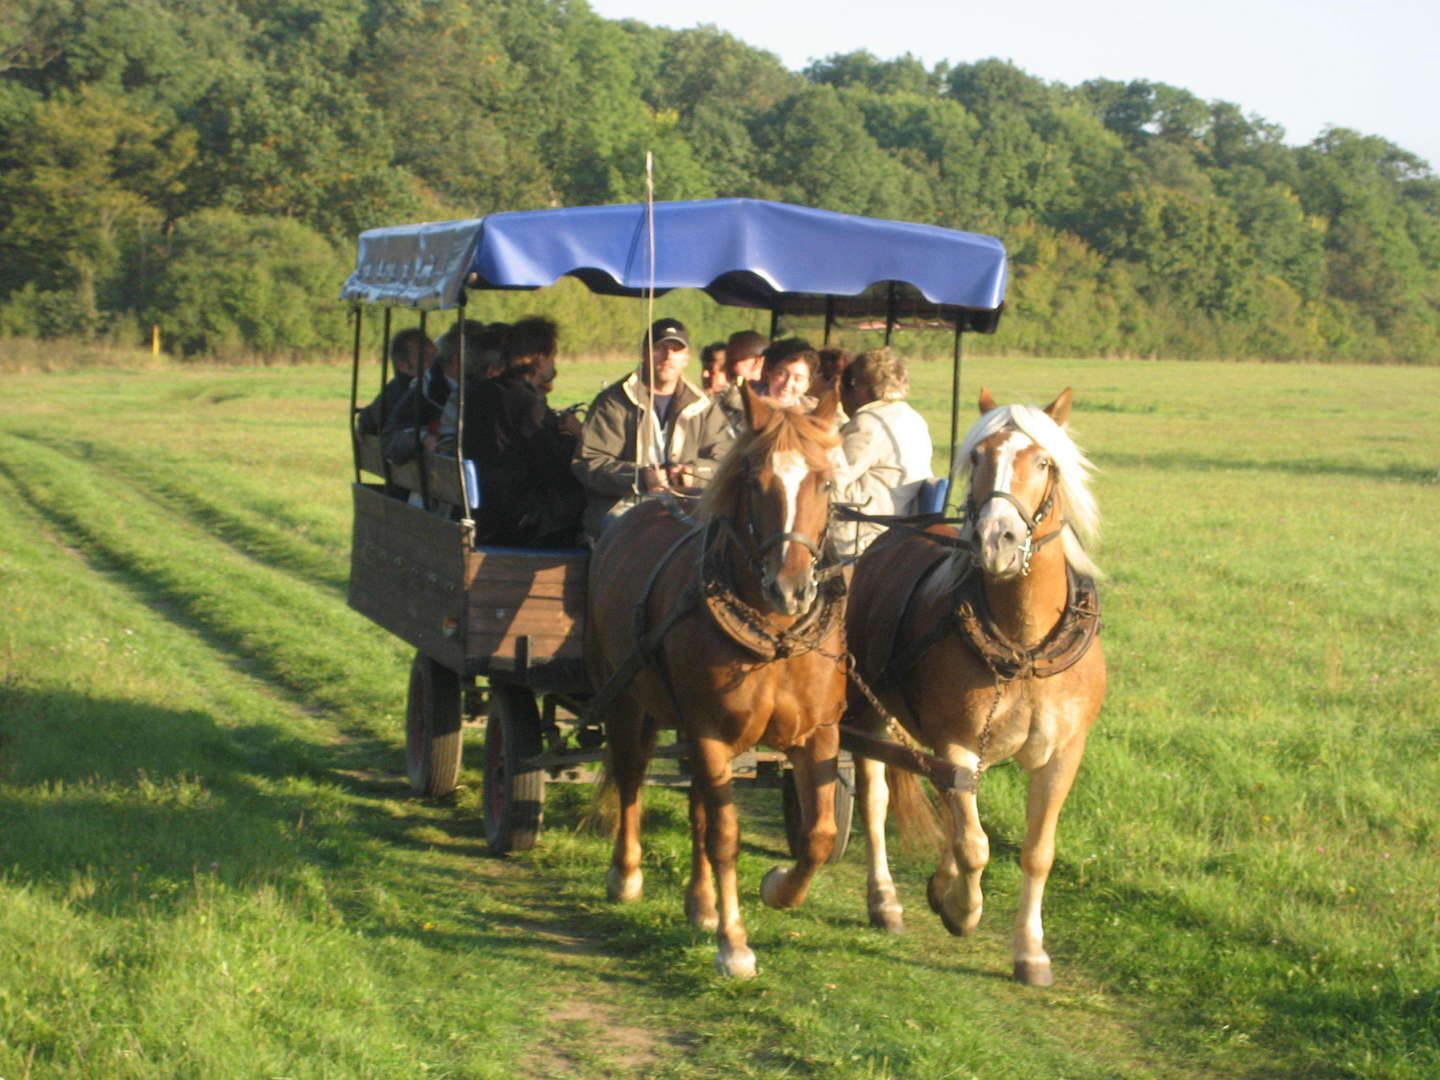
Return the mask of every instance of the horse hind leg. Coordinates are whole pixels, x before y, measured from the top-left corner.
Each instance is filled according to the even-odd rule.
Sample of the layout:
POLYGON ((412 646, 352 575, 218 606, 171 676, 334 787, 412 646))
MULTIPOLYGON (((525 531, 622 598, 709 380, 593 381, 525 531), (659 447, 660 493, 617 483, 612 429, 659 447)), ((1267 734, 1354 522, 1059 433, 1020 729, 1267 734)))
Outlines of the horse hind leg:
POLYGON ((873 759, 856 756, 856 785, 866 843, 867 865, 867 907, 871 926, 888 932, 897 933, 903 931, 903 911, 890 873, 885 832, 889 798, 889 791, 884 764, 873 759))
POLYGON ((1030 774, 1027 798, 1027 830, 1020 857, 1022 874, 1020 897, 1013 937, 1013 975, 1016 980, 1031 986, 1049 986, 1053 981, 1050 957, 1045 949, 1041 907, 1046 883, 1053 864, 1058 817, 1071 787, 1084 751, 1085 738, 1083 732, 1054 755, 1047 764, 1030 774))
POLYGON ((807 742, 789 751, 801 812, 803 841, 795 863, 791 868, 773 867, 761 881, 761 898, 769 907, 787 910, 803 902, 815 874, 831 853, 837 834, 834 810, 835 786, 838 781, 838 729, 834 724, 818 727, 807 742))
POLYGON ((637 901, 643 893, 642 851, 640 842, 641 794, 647 764, 655 742, 655 725, 634 702, 625 701, 616 704, 606 724, 610 774, 616 788, 618 799, 618 820, 612 859, 607 872, 607 898, 613 902, 637 901))

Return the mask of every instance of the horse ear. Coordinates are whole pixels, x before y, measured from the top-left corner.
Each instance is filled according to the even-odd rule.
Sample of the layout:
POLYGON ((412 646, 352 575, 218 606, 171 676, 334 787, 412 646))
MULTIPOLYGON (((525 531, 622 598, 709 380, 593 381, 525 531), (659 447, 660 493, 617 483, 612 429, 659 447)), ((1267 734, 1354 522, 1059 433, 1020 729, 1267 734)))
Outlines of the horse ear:
POLYGON ((836 416, 839 403, 838 384, 832 383, 823 394, 811 415, 825 423, 832 423, 836 416))
POLYGON ((1072 402, 1072 389, 1067 387, 1043 410, 1058 426, 1064 426, 1070 413, 1072 402))
POLYGON ((749 380, 743 380, 741 384, 741 395, 744 406, 744 413, 751 430, 759 432, 768 421, 773 411, 773 407, 751 388, 749 380))
POLYGON ((982 415, 991 411, 997 407, 993 397, 990 393, 987 388, 982 387, 978 402, 979 410, 982 415))

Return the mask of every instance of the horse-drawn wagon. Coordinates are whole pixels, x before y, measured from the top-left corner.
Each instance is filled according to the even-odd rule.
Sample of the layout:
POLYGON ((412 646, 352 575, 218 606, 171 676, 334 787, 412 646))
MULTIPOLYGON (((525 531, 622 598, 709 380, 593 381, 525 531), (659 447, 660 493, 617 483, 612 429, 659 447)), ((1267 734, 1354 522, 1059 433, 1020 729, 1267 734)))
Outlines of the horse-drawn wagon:
POLYGON ((415 791, 437 797, 457 784, 463 713, 486 707, 484 802, 487 838, 497 852, 530 846, 539 832, 546 780, 588 778, 608 752, 621 807, 608 885, 612 900, 640 895, 638 800, 659 727, 677 728, 685 740, 658 752, 689 765, 693 855, 685 908, 693 924, 718 932, 717 968, 730 975, 754 974, 735 895, 736 822, 729 791, 735 779, 777 780, 788 757, 787 825, 795 866, 766 874, 760 893, 774 907, 799 904, 819 863, 843 851, 851 803, 842 746, 855 754, 855 794, 866 819, 871 923, 898 930, 901 910, 885 857, 886 765, 926 776, 950 803, 952 835, 928 890, 930 904, 953 934, 970 934, 981 916, 980 878, 989 856, 974 797, 986 766, 1013 756, 1031 775, 1014 951, 1016 977, 1031 984, 1050 981, 1039 910, 1054 851, 1055 826, 1105 690, 1092 564, 1082 544, 1098 524, 1084 457, 1065 431, 1069 390, 1043 410, 980 399, 982 418, 959 445, 959 380, 963 333, 994 330, 1002 309, 1007 266, 1003 246, 988 236, 740 199, 527 212, 366 232, 343 296, 356 304, 352 416, 356 415, 363 304, 381 305, 388 344, 392 307, 463 312, 470 292, 541 289, 568 274, 598 293, 639 298, 691 287, 722 303, 770 311, 772 338, 783 319, 822 318, 826 343, 837 323, 892 331, 900 325, 954 329, 949 468, 929 517, 901 521, 853 566, 854 588, 828 540, 829 523, 848 509, 832 501, 833 397, 808 416, 742 392, 749 422, 697 505, 648 499, 619 520, 591 552, 477 547, 477 476, 461 455, 423 454, 402 468, 385 461, 377 440, 356 428, 351 605, 416 648, 406 709, 408 774, 415 791), (943 495, 966 482, 963 518, 946 518, 943 495))
MULTIPOLYGON (((506 213, 476 219, 370 230, 361 236, 356 266, 341 295, 356 305, 351 417, 357 417, 365 306, 382 308, 381 384, 385 383, 392 309, 465 312, 474 292, 537 289, 571 275, 599 294, 641 297, 681 288, 702 289, 719 303, 770 311, 772 337, 783 319, 823 321, 826 342, 837 325, 903 326, 954 327, 957 386, 963 331, 993 331, 1002 305, 1006 267, 1003 247, 991 238, 934 227, 874 220, 762 201, 733 199, 506 213)), ((415 792, 438 798, 458 784, 464 716, 485 713, 484 802, 487 839, 494 850, 522 849, 533 844, 540 829, 546 781, 590 779, 602 754, 603 734, 583 708, 591 692, 583 656, 587 551, 477 547, 470 515, 479 493, 473 466, 455 454, 424 454, 402 466, 385 461, 379 437, 352 426, 355 470, 350 606, 416 648, 406 704, 407 773, 415 792), (393 497, 396 491, 418 493, 417 501, 393 497), (447 509, 438 515, 411 502, 447 509)), ((739 775, 782 784, 783 755, 761 750, 736 764, 739 775)), ((847 771, 837 797, 839 817, 848 830, 850 799, 847 771)), ((793 790, 787 789, 787 821, 799 823, 793 790)), ((660 753, 682 758, 683 744, 660 753)))

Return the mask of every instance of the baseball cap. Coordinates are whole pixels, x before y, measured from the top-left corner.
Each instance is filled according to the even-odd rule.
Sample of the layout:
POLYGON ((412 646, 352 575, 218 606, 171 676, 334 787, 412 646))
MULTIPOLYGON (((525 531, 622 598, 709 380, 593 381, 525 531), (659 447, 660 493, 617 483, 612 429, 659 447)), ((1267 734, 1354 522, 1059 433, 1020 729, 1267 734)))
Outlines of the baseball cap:
POLYGON ((687 348, 689 348, 688 333, 684 324, 674 319, 661 319, 654 322, 650 328, 648 338, 650 344, 657 344, 663 341, 674 341, 687 348))

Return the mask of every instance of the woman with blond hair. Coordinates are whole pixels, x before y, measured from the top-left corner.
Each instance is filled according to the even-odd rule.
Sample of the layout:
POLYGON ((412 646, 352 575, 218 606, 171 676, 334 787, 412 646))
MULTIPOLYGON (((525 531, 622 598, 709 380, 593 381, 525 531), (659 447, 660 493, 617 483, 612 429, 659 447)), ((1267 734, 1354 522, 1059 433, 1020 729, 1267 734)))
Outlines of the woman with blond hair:
MULTIPOLYGON (((886 346, 865 351, 842 371, 840 378, 842 404, 850 419, 840 428, 844 465, 836 469, 840 500, 858 505, 860 512, 870 515, 902 515, 916 512, 918 496, 923 482, 931 476, 933 445, 925 420, 907 402, 909 382, 905 361, 886 346)), ((863 522, 843 522, 837 528, 836 545, 841 555, 858 555, 885 530, 882 524, 863 522)))

